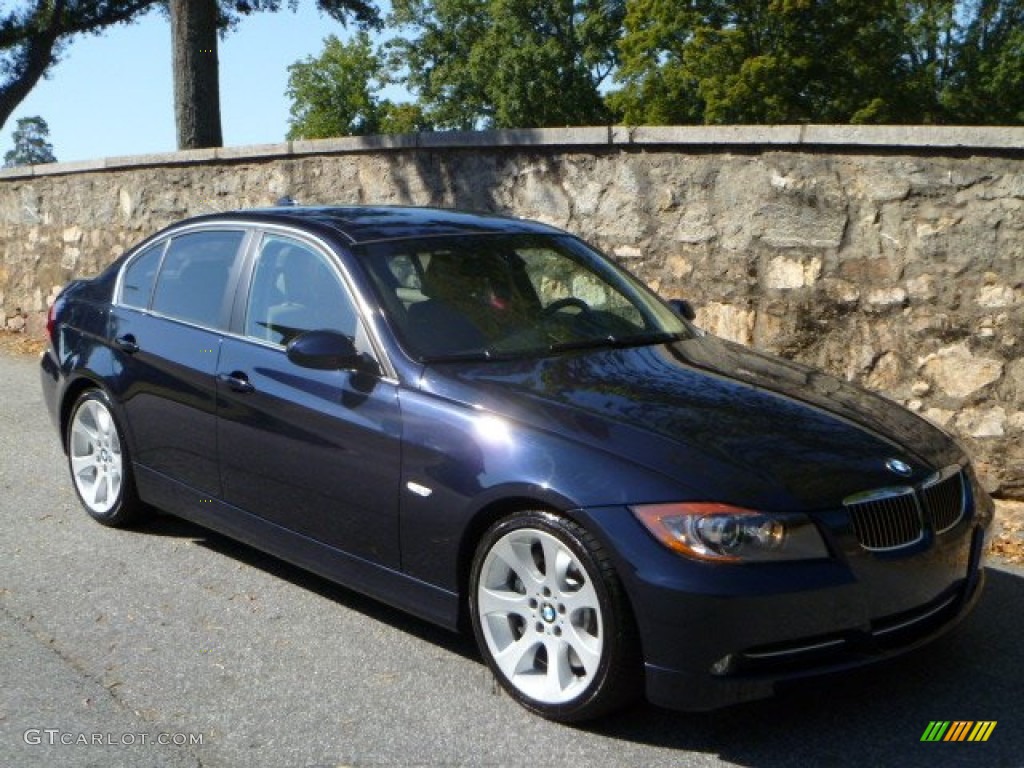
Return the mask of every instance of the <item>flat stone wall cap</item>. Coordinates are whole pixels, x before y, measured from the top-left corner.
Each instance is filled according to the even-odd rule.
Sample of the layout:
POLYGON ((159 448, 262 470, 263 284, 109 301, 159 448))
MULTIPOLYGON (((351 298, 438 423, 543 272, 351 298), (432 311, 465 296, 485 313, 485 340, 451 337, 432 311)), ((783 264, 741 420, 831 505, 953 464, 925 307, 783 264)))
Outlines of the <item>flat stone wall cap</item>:
POLYGON ((467 148, 503 146, 554 146, 607 145, 610 141, 609 127, 601 126, 586 127, 515 129, 484 131, 449 131, 425 132, 418 135, 420 147, 467 148))
POLYGON ((7 180, 14 180, 27 178, 31 178, 34 174, 32 166, 18 166, 9 168, 0 168, 0 179, 7 180))
POLYGON ((757 145, 796 144, 800 143, 802 125, 773 125, 769 126, 747 125, 693 125, 691 126, 654 126, 616 127, 613 132, 613 141, 618 144, 633 144, 720 145, 757 145))
POLYGON ((876 126, 806 125, 803 132, 802 143, 812 145, 874 146, 936 148, 977 148, 1024 149, 1024 127, 934 126, 908 125, 876 126))
POLYGON ((24 175, 35 176, 60 175, 104 170, 106 166, 103 159, 89 160, 51 163, 38 165, 28 166, 10 170, 22 171, 24 175))
POLYGON ((416 146, 416 133, 407 134, 385 134, 365 136, 338 137, 325 139, 297 140, 291 142, 291 153, 297 155, 365 152, 375 150, 399 149, 412 148, 416 146))
POLYGON ((115 157, 107 158, 105 162, 105 169, 147 166, 161 166, 193 164, 217 160, 217 149, 211 148, 163 153, 157 153, 115 157))
POLYGON ((283 157, 289 155, 291 148, 289 142, 274 143, 215 148, 215 158, 222 160, 242 160, 252 158, 283 157))

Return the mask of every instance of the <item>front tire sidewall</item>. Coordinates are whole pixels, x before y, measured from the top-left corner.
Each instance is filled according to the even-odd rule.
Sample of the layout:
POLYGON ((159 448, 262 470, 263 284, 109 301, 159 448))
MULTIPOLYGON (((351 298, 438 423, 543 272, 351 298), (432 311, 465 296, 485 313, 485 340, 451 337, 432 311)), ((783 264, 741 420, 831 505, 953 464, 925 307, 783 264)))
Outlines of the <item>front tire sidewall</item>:
POLYGON ((589 549, 580 539, 581 528, 557 515, 540 511, 517 514, 498 522, 486 532, 478 546, 472 567, 469 585, 469 603, 472 626, 478 646, 490 669, 506 692, 522 706, 548 719, 563 722, 576 722, 594 718, 614 708, 617 703, 615 692, 609 690, 610 679, 616 677, 614 665, 623 662, 620 644, 622 637, 620 629, 624 617, 609 593, 604 574, 589 549), (597 669, 589 683, 575 698, 556 704, 545 703, 527 695, 506 677, 493 658, 484 633, 477 596, 485 562, 492 547, 507 534, 522 529, 535 529, 552 535, 568 548, 584 568, 586 577, 595 590, 601 617, 600 629, 602 641, 601 657, 597 669))

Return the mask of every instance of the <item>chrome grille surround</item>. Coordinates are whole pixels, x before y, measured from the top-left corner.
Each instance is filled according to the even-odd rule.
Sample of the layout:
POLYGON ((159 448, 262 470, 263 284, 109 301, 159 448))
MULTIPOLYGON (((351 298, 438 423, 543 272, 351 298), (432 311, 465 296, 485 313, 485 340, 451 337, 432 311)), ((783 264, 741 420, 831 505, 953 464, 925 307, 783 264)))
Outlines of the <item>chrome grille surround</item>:
POLYGON ((966 509, 966 487, 964 474, 959 467, 949 467, 922 485, 921 494, 936 534, 941 534, 955 527, 964 516, 966 509))
POLYGON ((858 494, 843 500, 850 514, 856 536, 862 547, 871 551, 886 551, 912 545, 924 537, 924 527, 920 506, 914 488, 909 486, 900 486, 858 494))
POLYGON ((937 536, 955 527, 964 517, 967 505, 966 478, 963 468, 955 465, 939 471, 919 486, 895 486, 852 495, 842 501, 849 513, 855 534, 862 548, 871 551, 887 551, 912 546, 924 538, 926 521, 937 536))

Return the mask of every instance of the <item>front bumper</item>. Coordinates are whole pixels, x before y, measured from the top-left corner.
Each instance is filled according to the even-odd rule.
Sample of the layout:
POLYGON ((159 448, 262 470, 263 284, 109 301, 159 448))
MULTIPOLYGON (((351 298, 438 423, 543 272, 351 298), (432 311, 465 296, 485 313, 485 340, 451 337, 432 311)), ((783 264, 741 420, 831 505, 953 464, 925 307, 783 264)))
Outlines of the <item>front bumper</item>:
POLYGON ((642 529, 627 508, 592 510, 586 512, 618 558, 618 571, 631 600, 643 648, 647 700, 660 706, 693 711, 707 710, 773 695, 778 687, 792 681, 879 662, 926 644, 954 627, 975 605, 985 584, 982 563, 987 527, 991 520, 991 500, 982 495, 961 524, 901 555, 869 553, 849 544, 849 526, 843 527, 837 515, 829 535, 835 553, 829 560, 736 565, 695 562, 667 551, 642 529))

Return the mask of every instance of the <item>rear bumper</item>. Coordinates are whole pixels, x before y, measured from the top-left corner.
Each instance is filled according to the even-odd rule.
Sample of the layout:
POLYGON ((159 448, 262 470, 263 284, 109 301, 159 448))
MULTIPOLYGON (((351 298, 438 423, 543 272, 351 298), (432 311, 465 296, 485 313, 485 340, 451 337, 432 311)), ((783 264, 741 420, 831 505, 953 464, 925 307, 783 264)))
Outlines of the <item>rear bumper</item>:
POLYGON ((40 361, 40 375, 42 394, 52 423, 59 432, 60 426, 59 403, 60 402, 61 376, 60 367, 52 346, 49 346, 42 355, 40 361))

